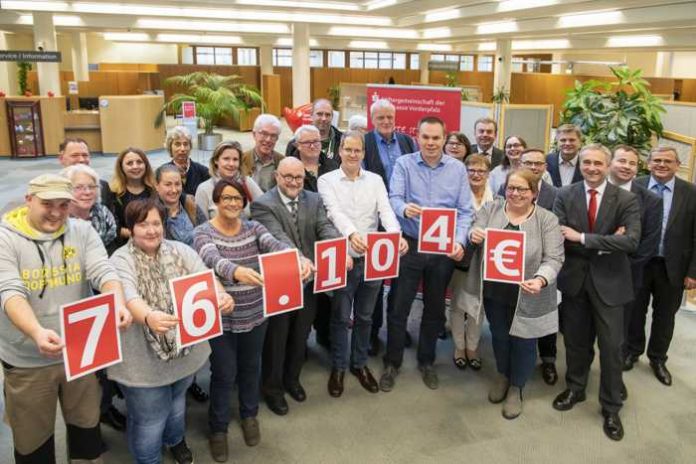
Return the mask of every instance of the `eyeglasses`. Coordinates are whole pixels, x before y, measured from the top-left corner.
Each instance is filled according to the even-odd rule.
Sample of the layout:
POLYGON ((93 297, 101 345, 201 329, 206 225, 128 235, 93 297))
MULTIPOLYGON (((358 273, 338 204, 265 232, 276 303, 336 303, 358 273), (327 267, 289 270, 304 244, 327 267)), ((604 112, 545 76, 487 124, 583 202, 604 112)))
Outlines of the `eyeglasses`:
POLYGON ((488 171, 486 170, 471 169, 467 169, 467 173, 470 175, 484 175, 488 173, 488 171))
POLYGON ((464 146, 464 144, 456 142, 447 142, 446 145, 453 148, 460 148, 464 146))
POLYGON ((258 131, 260 132, 255 132, 263 139, 267 139, 273 141, 274 141, 278 140, 279 136, 279 134, 275 134, 264 131, 258 131))
POLYGON ((238 195, 224 195, 220 197, 221 203, 226 204, 239 203, 243 203, 243 197, 238 195))
POLYGON ((523 194, 531 190, 531 188, 525 187, 507 186, 506 188, 506 192, 508 193, 512 193, 523 194))
POLYGON ((359 149, 355 148, 356 149, 346 148, 342 148, 341 151, 348 155, 360 155, 362 152, 363 154, 363 149, 359 149))
POLYGON ((75 192, 83 192, 81 193, 88 192, 94 192, 98 189, 96 185, 77 185, 72 187, 75 192))
POLYGON ((532 161, 523 161, 522 164, 523 166, 530 167, 541 167, 546 164, 544 161, 540 161, 536 162, 532 161))
POLYGON ((523 147, 523 145, 519 143, 513 143, 515 144, 510 144, 506 145, 506 149, 515 148, 519 148, 523 147))
POLYGON ((286 182, 289 183, 295 181, 293 182, 299 183, 304 182, 305 175, 292 176, 294 175, 281 175, 282 179, 286 182))
POLYGON ((319 140, 314 140, 316 141, 311 141, 295 142, 298 144, 304 146, 308 148, 312 146, 319 147, 317 146, 321 146, 321 141, 319 140))

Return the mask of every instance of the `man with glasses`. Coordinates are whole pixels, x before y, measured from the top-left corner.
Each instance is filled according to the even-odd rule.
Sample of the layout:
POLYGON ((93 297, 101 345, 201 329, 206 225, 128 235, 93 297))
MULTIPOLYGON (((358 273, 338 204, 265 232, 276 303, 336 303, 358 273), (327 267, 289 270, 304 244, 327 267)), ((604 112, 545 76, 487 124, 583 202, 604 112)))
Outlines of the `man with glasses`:
MULTIPOLYGON (((386 188, 379 176, 362 168, 364 149, 362 133, 351 131, 345 134, 340 145, 341 167, 319 178, 319 192, 326 205, 329 217, 341 234, 349 239, 350 247, 349 252, 354 261, 353 268, 349 271, 347 286, 335 292, 331 320, 332 354, 332 369, 328 384, 329 395, 339 397, 343 394, 345 370, 349 368, 351 373, 356 376, 362 387, 371 393, 378 393, 378 383, 367 366, 369 339, 372 316, 381 281, 364 281, 364 254, 367 250, 366 233, 377 231, 379 223, 388 232, 400 232, 401 228, 390 205, 386 188), (349 327, 351 314, 354 314, 351 346, 349 350, 349 327)), ((409 246, 402 237, 399 252, 404 254, 409 246)))
MULTIPOLYGON (((314 259, 314 245, 316 241, 340 237, 340 235, 327 217, 321 197, 316 193, 303 190, 305 171, 303 164, 295 158, 287 157, 280 162, 275 174, 277 185, 253 202, 250 207, 252 218, 265 226, 274 237, 298 249, 310 268, 314 259)), ((304 308, 269 318, 263 353, 261 389, 269 409, 278 415, 286 415, 289 408, 284 396, 286 390, 297 403, 305 401, 306 393, 300 382, 300 375, 306 354, 306 343, 316 311, 315 297, 312 282, 307 282, 304 288, 304 308)))
POLYGON ((652 297, 652 322, 647 349, 647 353, 653 373, 660 382, 669 387, 672 383, 672 376, 666 366, 667 354, 673 334, 676 313, 680 308, 684 290, 696 289, 696 253, 693 248, 696 237, 696 186, 675 176, 681 164, 674 147, 658 146, 651 151, 648 160, 649 176, 638 178, 635 182, 661 197, 663 207, 660 236, 657 255, 650 259, 644 267, 642 284, 632 308, 624 364, 624 370, 629 370, 646 348, 645 326, 647 309, 652 297))
POLYGON ((269 190, 276 185, 276 179, 274 174, 280 162, 285 157, 280 153, 274 150, 281 131, 281 124, 279 120, 276 116, 269 114, 261 114, 255 120, 252 132, 255 143, 254 148, 243 153, 242 162, 242 175, 247 176, 251 176, 258 185, 264 192, 269 190))
MULTIPOLYGON (((322 98, 315 101, 312 108, 312 124, 320 131, 321 147, 321 153, 325 158, 333 160, 340 165, 339 149, 342 133, 338 128, 332 125, 333 113, 333 108, 330 101, 322 98)), ((294 144, 294 139, 287 145, 286 152, 286 156, 298 157, 297 148, 294 144)))

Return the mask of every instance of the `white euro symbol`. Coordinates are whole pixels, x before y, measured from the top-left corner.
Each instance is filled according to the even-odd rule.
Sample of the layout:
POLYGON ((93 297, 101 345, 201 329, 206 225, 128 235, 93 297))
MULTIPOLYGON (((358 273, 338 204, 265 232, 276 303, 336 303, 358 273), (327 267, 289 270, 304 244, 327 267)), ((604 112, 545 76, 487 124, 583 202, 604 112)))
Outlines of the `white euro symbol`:
POLYGON ((505 263, 513 263, 514 261, 513 257, 518 253, 515 251, 508 251, 509 248, 520 249, 520 242, 516 240, 509 240, 503 240, 497 244, 497 245, 494 249, 490 250, 491 255, 496 267, 501 274, 511 277, 517 277, 521 274, 518 269, 511 269, 505 266, 505 263))

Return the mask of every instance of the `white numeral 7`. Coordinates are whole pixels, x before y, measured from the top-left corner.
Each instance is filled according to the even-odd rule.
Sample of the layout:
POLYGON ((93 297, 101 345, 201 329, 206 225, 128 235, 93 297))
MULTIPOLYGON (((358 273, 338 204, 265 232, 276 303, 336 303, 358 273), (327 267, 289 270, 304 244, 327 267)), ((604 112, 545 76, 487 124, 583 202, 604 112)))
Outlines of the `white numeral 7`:
POLYGON ((109 304, 104 304, 99 306, 74 313, 68 315, 68 323, 71 324, 85 320, 85 319, 94 318, 94 321, 90 329, 80 363, 80 368, 91 365, 94 361, 95 355, 100 336, 106 323, 109 312, 109 304))

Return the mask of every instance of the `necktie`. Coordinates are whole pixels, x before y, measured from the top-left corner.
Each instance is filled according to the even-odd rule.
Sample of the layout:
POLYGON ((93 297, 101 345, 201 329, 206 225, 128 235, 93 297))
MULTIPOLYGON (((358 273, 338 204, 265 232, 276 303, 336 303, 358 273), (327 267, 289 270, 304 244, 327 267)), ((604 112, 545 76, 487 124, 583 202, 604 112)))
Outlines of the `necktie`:
POLYGON ((291 210, 291 214, 295 225, 297 225, 298 215, 298 204, 297 200, 293 200, 289 202, 289 203, 291 210))
POLYGON ((597 200, 596 196, 598 192, 594 189, 589 189, 588 192, 590 194, 590 198, 588 208, 588 213, 587 211, 588 216, 589 232, 593 232, 597 211, 597 200))
POLYGON ((666 184, 657 183, 653 185, 653 189, 657 195, 661 197, 659 198, 664 198, 664 193, 667 188, 666 184))

